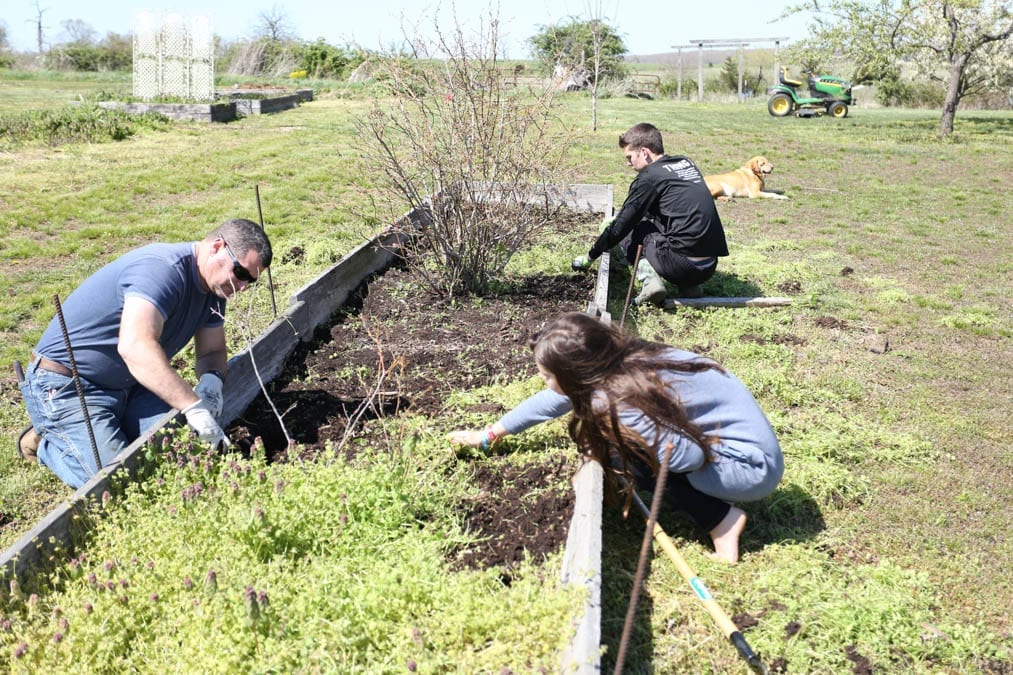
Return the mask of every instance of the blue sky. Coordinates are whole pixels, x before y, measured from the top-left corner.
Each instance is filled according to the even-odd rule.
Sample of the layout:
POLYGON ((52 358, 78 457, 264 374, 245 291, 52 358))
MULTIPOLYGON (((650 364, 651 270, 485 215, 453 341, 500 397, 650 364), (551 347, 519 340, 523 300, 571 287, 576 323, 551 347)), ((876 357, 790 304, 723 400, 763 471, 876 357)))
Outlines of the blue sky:
MULTIPOLYGON (((0 6, 0 19, 6 26, 11 47, 19 51, 35 51, 36 4, 43 9, 44 40, 50 44, 65 40, 63 22, 78 19, 89 25, 100 38, 109 32, 131 34, 138 12, 145 11, 211 16, 214 32, 229 41, 255 34, 259 15, 276 7, 286 16, 296 36, 307 41, 323 37, 330 44, 386 49, 402 43, 402 25, 410 27, 409 34, 425 36, 432 32, 434 15, 442 28, 453 25, 455 3, 418 0, 347 2, 322 0, 170 0, 162 4, 129 0, 4 0, 0 6)), ((586 18, 597 14, 619 30, 630 54, 649 54, 673 51, 672 45, 684 45, 696 39, 736 39, 787 37, 794 41, 803 38, 809 21, 802 14, 785 21, 773 22, 790 2, 783 0, 723 0, 714 4, 692 0, 510 0, 499 3, 500 39, 508 58, 528 58, 526 39, 537 32, 540 26, 555 24, 572 16, 586 18)), ((496 5, 477 0, 463 0, 456 3, 457 22, 465 29, 477 27, 496 5)))

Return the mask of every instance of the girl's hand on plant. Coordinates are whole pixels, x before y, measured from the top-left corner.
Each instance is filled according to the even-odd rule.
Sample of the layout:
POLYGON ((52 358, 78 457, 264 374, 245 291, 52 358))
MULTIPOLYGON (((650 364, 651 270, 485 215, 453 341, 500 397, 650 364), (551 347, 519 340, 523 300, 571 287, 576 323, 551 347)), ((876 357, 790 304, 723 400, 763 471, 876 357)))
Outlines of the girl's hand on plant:
POLYGON ((448 437, 450 441, 456 444, 474 447, 480 446, 485 436, 484 431, 480 430, 458 430, 449 433, 448 437))

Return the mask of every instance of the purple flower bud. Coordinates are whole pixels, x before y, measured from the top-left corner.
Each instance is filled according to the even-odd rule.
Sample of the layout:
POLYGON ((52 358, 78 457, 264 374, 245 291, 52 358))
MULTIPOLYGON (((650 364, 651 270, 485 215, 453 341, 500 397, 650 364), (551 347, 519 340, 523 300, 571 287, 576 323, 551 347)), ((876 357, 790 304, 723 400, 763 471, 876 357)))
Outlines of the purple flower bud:
POLYGON ((146 566, 148 570, 153 570, 155 563, 153 560, 149 560, 146 566))
POLYGON ((189 577, 188 576, 183 579, 183 585, 186 590, 191 590, 193 586, 193 580, 189 577))
POLYGON ((110 572, 116 568, 116 564, 115 561, 109 560, 104 563, 104 567, 105 571, 110 572))
POLYGON ((55 643, 58 643, 62 641, 64 635, 60 632, 58 632, 53 635, 52 641, 55 643))
POLYGON ((90 585, 94 586, 97 582, 97 578, 96 574, 93 572, 88 574, 87 580, 90 585))
POLYGON ((150 601, 154 603, 158 602, 160 596, 156 593, 151 593, 149 597, 150 601))
POLYGON ((263 608, 269 606, 269 599, 268 595, 266 591, 260 591, 257 596, 258 604, 263 608))
POLYGON ((27 642, 23 642, 14 650, 14 657, 19 659, 23 657, 27 654, 28 650, 28 646, 27 642))
POLYGON ((209 570, 205 578, 204 582, 205 590, 209 593, 214 593, 217 589, 217 578, 216 574, 214 570, 209 570))
POLYGON ((90 603, 85 603, 83 607, 85 613, 90 615, 93 611, 93 605, 90 603))
POLYGON ((406 664, 408 672, 416 672, 417 668, 417 663, 413 660, 409 659, 406 664))
POLYGON ((119 583, 122 588, 126 588, 130 585, 127 579, 121 579, 119 583))
POLYGON ((265 482, 267 478, 266 472, 264 470, 260 470, 258 473, 258 480, 261 482, 265 482))

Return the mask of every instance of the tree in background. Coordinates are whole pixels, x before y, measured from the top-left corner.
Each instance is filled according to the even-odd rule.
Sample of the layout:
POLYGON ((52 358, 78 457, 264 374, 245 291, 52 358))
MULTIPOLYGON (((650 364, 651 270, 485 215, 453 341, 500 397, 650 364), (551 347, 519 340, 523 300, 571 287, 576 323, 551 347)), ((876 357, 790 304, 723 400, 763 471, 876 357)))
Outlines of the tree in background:
POLYGON ((271 42, 289 42, 295 40, 295 34, 288 16, 284 9, 275 4, 270 10, 262 11, 258 14, 258 22, 257 37, 265 39, 271 42))
POLYGON ((47 67, 57 70, 95 71, 119 71, 130 70, 132 66, 133 52, 132 38, 128 35, 121 35, 110 32, 100 41, 96 41, 96 31, 84 21, 79 19, 72 19, 62 22, 64 41, 52 46, 46 55, 45 63, 47 67))
POLYGON ((14 64, 14 60, 13 56, 7 53, 9 45, 8 29, 5 23, 0 19, 0 68, 9 68, 14 64))
POLYGON ((36 29, 37 52, 39 56, 42 56, 44 52, 44 34, 43 15, 46 9, 42 8, 38 0, 35 3, 36 17, 34 21, 36 29))
MULTIPOLYGON (((737 61, 729 55, 723 63, 721 72, 717 82, 719 82, 722 91, 726 91, 739 92, 739 66, 737 61)), ((742 77, 742 89, 745 95, 751 95, 761 90, 762 74, 762 68, 755 76, 751 76, 747 72, 743 72, 742 77)))
POLYGON ((587 74, 592 84, 624 77, 626 72, 623 57, 628 51, 616 29, 599 18, 587 20, 572 18, 567 21, 553 26, 543 26, 538 34, 528 39, 535 58, 546 73, 553 73, 559 65, 570 70, 581 70, 587 74))
POLYGON ((1013 83, 1013 46, 1011 42, 1013 23, 1009 0, 810 0, 805 4, 790 8, 787 13, 811 12, 814 23, 810 28, 810 37, 795 45, 791 52, 823 55, 814 57, 817 61, 830 60, 833 52, 843 53, 856 64, 855 81, 886 81, 895 84, 899 76, 898 63, 910 63, 918 75, 940 84, 944 90, 939 135, 945 137, 953 132, 956 111, 962 99, 987 87, 1010 87, 1013 83))

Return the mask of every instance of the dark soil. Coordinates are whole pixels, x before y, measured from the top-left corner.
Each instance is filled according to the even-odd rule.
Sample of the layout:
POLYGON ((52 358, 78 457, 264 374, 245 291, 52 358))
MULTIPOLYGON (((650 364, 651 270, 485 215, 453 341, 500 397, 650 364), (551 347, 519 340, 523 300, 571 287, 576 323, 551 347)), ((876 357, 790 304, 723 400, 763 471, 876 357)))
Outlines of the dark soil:
MULTIPOLYGON (((528 342, 552 318, 563 312, 585 309, 593 294, 594 276, 583 274, 514 278, 498 294, 449 302, 434 297, 406 271, 395 267, 364 285, 356 299, 317 332, 312 342, 301 346, 289 357, 284 372, 269 385, 270 394, 303 458, 311 457, 331 445, 339 446, 348 434, 381 447, 401 439, 387 439, 376 420, 406 411, 433 418, 435 425, 456 426, 445 402, 450 392, 491 385, 498 379, 512 379, 536 374, 528 342), (376 378, 386 375, 378 388, 376 378)), ((535 464, 522 465, 503 457, 489 457, 473 463, 477 498, 462 503, 467 528, 482 538, 480 542, 455 553, 453 564, 477 568, 502 567, 508 571, 527 554, 534 559, 561 550, 573 511, 573 497, 569 482, 578 465, 574 457, 553 456, 535 464)), ((285 434, 262 394, 229 429, 229 436, 246 447, 260 436, 272 461, 285 461, 289 454, 285 434)), ((490 423, 506 410, 484 409, 490 423)), ((348 455, 353 443, 341 446, 348 455)))

